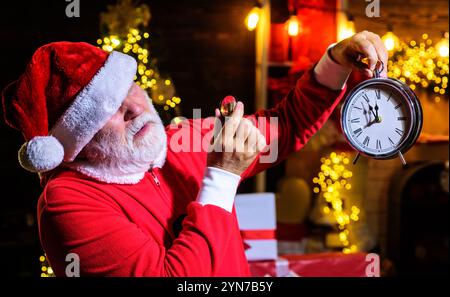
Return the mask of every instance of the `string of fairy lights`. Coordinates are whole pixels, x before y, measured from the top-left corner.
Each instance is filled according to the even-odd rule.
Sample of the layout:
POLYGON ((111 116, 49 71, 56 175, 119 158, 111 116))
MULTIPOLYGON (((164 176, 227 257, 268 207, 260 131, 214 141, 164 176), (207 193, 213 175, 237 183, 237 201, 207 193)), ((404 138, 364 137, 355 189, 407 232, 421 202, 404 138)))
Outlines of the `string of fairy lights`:
POLYGON ((41 266, 41 277, 55 277, 53 270, 49 264, 45 254, 39 257, 39 261, 41 266))
POLYGON ((444 98, 448 98, 449 53, 449 36, 448 32, 444 33, 442 39, 434 45, 433 42, 425 32, 419 41, 413 40, 409 42, 403 42, 390 31, 382 38, 389 52, 390 57, 388 63, 388 76, 394 78, 398 79, 408 84, 414 90, 420 88, 434 94, 433 100, 438 103, 444 98))
POLYGON ((115 50, 135 57, 138 61, 137 74, 135 78, 136 83, 143 89, 151 92, 153 102, 160 105, 164 105, 164 110, 167 111, 171 108, 175 108, 181 101, 180 97, 172 95, 171 92, 164 92, 164 89, 173 89, 171 80, 167 78, 162 78, 152 60, 149 56, 150 54, 144 43, 144 41, 149 39, 150 36, 148 32, 142 32, 139 30, 131 27, 125 39, 117 35, 109 35, 97 40, 97 44, 104 50, 108 52, 115 50))
POLYGON ((342 252, 347 253, 352 253, 358 251, 358 246, 351 241, 351 236, 349 226, 352 222, 356 222, 359 220, 360 210, 355 204, 348 207, 345 203, 344 192, 349 190, 353 187, 349 181, 353 173, 345 167, 349 162, 348 154, 344 152, 339 153, 333 152, 326 157, 321 158, 321 164, 320 171, 317 176, 313 178, 313 183, 317 185, 313 188, 313 192, 319 195, 319 199, 324 199, 326 203, 321 210, 323 215, 327 215, 331 214, 335 219, 339 233, 339 239, 343 247, 342 252))

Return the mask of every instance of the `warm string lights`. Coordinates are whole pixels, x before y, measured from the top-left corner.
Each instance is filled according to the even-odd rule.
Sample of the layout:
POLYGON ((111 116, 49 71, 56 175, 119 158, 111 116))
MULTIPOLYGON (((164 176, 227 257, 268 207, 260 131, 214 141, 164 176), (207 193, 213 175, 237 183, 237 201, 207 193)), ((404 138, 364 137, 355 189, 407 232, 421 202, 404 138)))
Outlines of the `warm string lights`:
POLYGON ((449 39, 448 32, 444 34, 443 38, 436 44, 429 38, 428 34, 424 33, 419 41, 412 40, 408 43, 402 42, 390 31, 381 38, 389 51, 388 72, 389 77, 398 79, 408 84, 414 91, 418 88, 424 89, 434 94, 434 102, 440 102, 442 98, 448 98, 449 53, 449 39))
POLYGON ((343 247, 343 253, 350 253, 358 251, 357 245, 351 243, 349 225, 350 224, 359 220, 360 209, 357 206, 353 205, 347 209, 348 207, 344 205, 343 191, 347 191, 351 189, 351 185, 348 180, 352 177, 352 172, 345 167, 349 163, 349 159, 347 153, 339 153, 333 152, 327 157, 321 158, 321 170, 318 175, 319 176, 313 178, 313 183, 318 185, 312 190, 321 198, 325 199, 326 204, 321 210, 323 215, 332 215, 336 221, 339 232, 339 239, 343 247))
MULTIPOLYGON (((249 31, 254 31, 257 27, 260 21, 261 17, 262 9, 262 3, 258 1, 257 5, 250 10, 245 19, 245 25, 249 31)), ((298 35, 301 31, 300 21, 296 15, 296 11, 295 10, 290 13, 290 16, 285 23, 286 30, 289 36, 293 37, 298 35)))
POLYGON ((39 257, 39 261, 41 266, 41 277, 55 277, 55 275, 52 268, 50 266, 47 259, 45 254, 39 257))
POLYGON ((138 29, 131 28, 125 38, 121 38, 116 35, 110 35, 97 40, 97 44, 104 50, 108 52, 116 50, 135 57, 138 61, 137 74, 135 78, 137 84, 145 90, 149 91, 153 102, 160 105, 164 105, 163 109, 167 111, 171 108, 175 108, 181 102, 181 98, 174 95, 174 90, 171 79, 166 78, 162 78, 152 60, 149 56, 150 55, 149 50, 145 48, 144 41, 149 38, 149 33, 145 32, 141 33, 138 29))

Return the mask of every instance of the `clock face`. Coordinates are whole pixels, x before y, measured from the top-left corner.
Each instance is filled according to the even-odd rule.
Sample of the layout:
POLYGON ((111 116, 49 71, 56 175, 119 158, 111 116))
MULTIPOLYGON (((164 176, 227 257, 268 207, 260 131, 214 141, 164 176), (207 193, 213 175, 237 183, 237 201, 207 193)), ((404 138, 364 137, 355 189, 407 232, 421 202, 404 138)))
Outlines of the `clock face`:
POLYGON ((408 143, 415 142, 418 135, 417 131, 417 121, 420 120, 420 128, 422 119, 418 119, 414 106, 411 102, 411 98, 408 97, 408 93, 388 83, 383 83, 383 78, 377 83, 376 80, 359 86, 352 92, 344 104, 342 111, 342 125, 345 135, 352 146, 360 152, 368 156, 376 158, 389 158, 395 156, 398 152, 403 150, 408 143))

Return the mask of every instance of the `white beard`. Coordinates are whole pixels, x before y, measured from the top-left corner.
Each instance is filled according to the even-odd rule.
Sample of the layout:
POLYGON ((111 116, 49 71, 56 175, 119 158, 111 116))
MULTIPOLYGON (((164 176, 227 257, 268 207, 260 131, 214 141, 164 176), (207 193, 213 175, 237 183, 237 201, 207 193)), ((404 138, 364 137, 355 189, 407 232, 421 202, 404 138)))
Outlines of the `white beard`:
POLYGON ((140 181, 144 176, 145 172, 154 167, 162 167, 165 161, 167 150, 167 138, 163 123, 150 102, 152 113, 146 112, 135 118, 127 129, 125 137, 126 145, 118 134, 111 130, 101 131, 95 135, 93 139, 86 145, 82 152, 84 159, 76 160, 65 165, 82 173, 101 181, 109 183, 130 184, 134 184, 140 181), (151 124, 145 135, 138 140, 134 140, 134 135, 147 123, 151 124))

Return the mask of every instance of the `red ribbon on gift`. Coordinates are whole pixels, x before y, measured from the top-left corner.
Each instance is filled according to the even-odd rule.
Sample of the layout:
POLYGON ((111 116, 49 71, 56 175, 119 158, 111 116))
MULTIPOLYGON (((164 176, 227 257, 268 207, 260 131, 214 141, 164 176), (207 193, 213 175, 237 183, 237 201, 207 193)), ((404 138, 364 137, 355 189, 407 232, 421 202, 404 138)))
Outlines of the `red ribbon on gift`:
POLYGON ((257 230, 240 230, 241 236, 243 240, 244 248, 246 250, 250 248, 250 244, 249 246, 245 241, 246 240, 259 240, 274 239, 276 238, 274 229, 259 229, 257 230))

